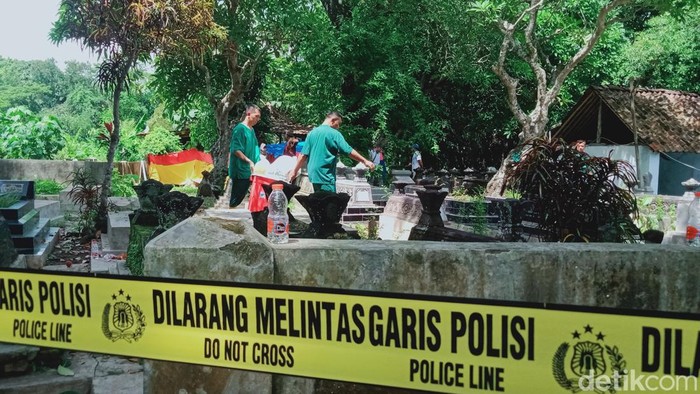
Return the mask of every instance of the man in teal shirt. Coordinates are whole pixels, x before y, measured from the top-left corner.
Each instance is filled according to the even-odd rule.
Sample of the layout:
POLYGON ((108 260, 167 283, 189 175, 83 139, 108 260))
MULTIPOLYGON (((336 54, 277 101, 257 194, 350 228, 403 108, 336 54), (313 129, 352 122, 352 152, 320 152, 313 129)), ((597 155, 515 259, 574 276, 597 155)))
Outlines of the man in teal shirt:
POLYGON ((342 122, 342 117, 339 113, 334 111, 327 115, 322 125, 315 128, 309 133, 302 149, 302 154, 295 167, 287 176, 291 179, 295 178, 300 168, 308 162, 307 168, 309 179, 313 186, 315 192, 321 191, 336 192, 336 167, 339 153, 348 154, 353 159, 362 163, 370 169, 374 168, 374 163, 366 159, 350 146, 338 130, 342 122))
POLYGON ((231 183, 231 194, 229 206, 231 208, 238 206, 243 200, 247 193, 251 183, 250 179, 252 174, 255 163, 259 160, 258 143, 253 127, 260 119, 260 109, 254 105, 250 105, 246 107, 246 112, 244 120, 233 128, 230 147, 229 164, 229 176, 231 183))

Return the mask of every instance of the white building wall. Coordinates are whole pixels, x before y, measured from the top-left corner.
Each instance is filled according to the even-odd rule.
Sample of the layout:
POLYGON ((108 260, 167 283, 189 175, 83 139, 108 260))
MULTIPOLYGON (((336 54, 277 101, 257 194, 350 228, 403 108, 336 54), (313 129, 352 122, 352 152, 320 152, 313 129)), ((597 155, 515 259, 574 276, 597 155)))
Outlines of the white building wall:
MULTIPOLYGON (((607 157, 612 150, 611 158, 617 160, 624 160, 631 164, 636 172, 637 166, 635 155, 635 149, 633 145, 588 145, 585 150, 589 155, 597 157, 607 157)), ((654 152, 647 146, 640 145, 639 150, 641 175, 651 174, 651 184, 646 186, 651 188, 651 194, 658 194, 659 171, 660 157, 659 152, 654 152)))

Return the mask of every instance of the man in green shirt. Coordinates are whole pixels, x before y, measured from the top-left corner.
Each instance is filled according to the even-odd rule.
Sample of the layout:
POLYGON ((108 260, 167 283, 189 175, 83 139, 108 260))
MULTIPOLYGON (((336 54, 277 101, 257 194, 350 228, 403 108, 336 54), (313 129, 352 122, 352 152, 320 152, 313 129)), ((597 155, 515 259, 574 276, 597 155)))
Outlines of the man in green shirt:
POLYGON ((308 135, 301 153, 302 153, 295 167, 288 175, 289 179, 294 179, 300 168, 308 162, 307 168, 309 179, 313 186, 315 192, 322 191, 336 192, 336 167, 339 153, 346 154, 371 169, 375 167, 374 163, 366 159, 350 146, 338 130, 342 122, 342 116, 336 111, 328 113, 323 124, 313 129, 308 135))
POLYGON ((258 142, 254 132, 253 127, 260 119, 260 109, 254 105, 247 106, 244 120, 233 128, 230 147, 229 164, 229 176, 231 183, 231 194, 229 206, 231 208, 238 206, 243 200, 248 191, 251 183, 250 179, 253 172, 254 166, 259 159, 258 146, 258 142))

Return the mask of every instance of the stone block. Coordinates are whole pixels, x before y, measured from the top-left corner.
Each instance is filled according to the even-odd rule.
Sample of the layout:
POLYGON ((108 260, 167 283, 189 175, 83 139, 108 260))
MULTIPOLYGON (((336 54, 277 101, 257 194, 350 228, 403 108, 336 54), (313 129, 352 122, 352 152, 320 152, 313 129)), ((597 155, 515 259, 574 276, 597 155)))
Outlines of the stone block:
MULTIPOLYGON (((7 374, 25 373, 31 370, 31 363, 36 357, 40 349, 34 346, 0 343, 0 376, 7 374)), ((0 392, 2 392, 2 386, 0 382, 0 392)))
POLYGON ((117 212, 128 211, 134 211, 140 208, 140 204, 137 197, 109 197, 110 202, 117 212))
POLYGON ((417 197, 399 194, 390 195, 382 214, 379 218, 379 227, 378 236, 383 240, 408 240, 411 230, 419 221, 422 211, 421 203, 417 197))
POLYGON ((61 212, 66 213, 78 213, 80 206, 74 203, 70 195, 72 189, 72 185, 60 191, 59 194, 59 201, 61 212))
MULTIPOLYGON (((43 268, 55 246, 58 241, 60 228, 56 227, 47 227, 47 231, 45 237, 36 245, 32 254, 26 254, 26 266, 32 269, 39 269, 43 268)), ((46 220, 47 224, 48 220, 46 220)))
MULTIPOLYGON (((127 250, 129 242, 129 233, 130 229, 129 214, 132 211, 120 211, 116 212, 110 212, 108 215, 108 227, 107 236, 109 239, 110 252, 123 252, 127 250)), ((102 250, 105 250, 104 246, 102 250)))
POLYGON ((49 370, 43 371, 22 376, 0 379, 0 394, 25 394, 48 393, 64 393, 87 394, 93 393, 92 386, 92 377, 88 376, 60 376, 54 368, 49 370))
MULTIPOLYGON (((273 262, 273 251, 266 239, 244 220, 228 220, 220 218, 195 216, 181 222, 149 242, 144 249, 144 275, 152 277, 175 278, 261 283, 272 283, 274 275, 273 262)), ((272 377, 268 374, 168 362, 149 360, 144 364, 144 393, 165 392, 251 393, 272 393, 272 377)))
POLYGON ((41 218, 50 219, 62 218, 63 215, 60 208, 60 202, 56 200, 34 200, 34 205, 36 210, 40 212, 41 218))
POLYGON ((384 291, 531 302, 693 313, 700 313, 700 249, 671 245, 635 244, 511 243, 466 243, 331 240, 303 240, 284 245, 275 245, 275 284, 384 291))
MULTIPOLYGON (((464 243, 292 239, 288 244, 270 245, 245 221, 207 217, 193 217, 177 225, 150 242, 143 251, 145 276, 196 279, 208 279, 301 286, 457 297, 480 299, 691 313, 700 314, 700 250, 672 245, 537 243, 464 243)), ((147 361, 144 369, 144 392, 303 393, 371 393, 404 391, 348 383, 275 375, 159 361, 147 361)))

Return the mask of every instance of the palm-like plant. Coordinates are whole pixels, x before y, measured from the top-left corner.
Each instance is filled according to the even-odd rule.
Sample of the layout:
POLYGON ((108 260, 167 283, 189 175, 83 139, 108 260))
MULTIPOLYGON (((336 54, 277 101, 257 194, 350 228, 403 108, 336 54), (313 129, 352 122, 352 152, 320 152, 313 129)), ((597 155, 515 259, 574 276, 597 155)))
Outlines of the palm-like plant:
POLYGON ((630 188, 637 183, 634 170, 630 164, 624 161, 613 160, 609 157, 593 157, 569 147, 564 141, 541 138, 536 138, 526 142, 520 147, 522 154, 521 159, 509 168, 506 175, 506 185, 520 191, 524 198, 533 201, 533 212, 538 222, 539 228, 545 233, 544 240, 552 241, 623 242, 632 240, 639 235, 639 230, 632 221, 632 217, 637 215, 637 206, 635 197, 630 188))

